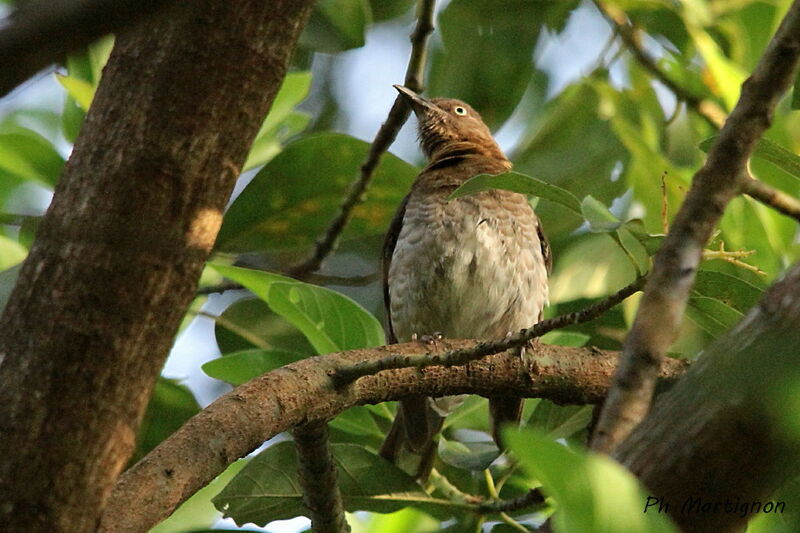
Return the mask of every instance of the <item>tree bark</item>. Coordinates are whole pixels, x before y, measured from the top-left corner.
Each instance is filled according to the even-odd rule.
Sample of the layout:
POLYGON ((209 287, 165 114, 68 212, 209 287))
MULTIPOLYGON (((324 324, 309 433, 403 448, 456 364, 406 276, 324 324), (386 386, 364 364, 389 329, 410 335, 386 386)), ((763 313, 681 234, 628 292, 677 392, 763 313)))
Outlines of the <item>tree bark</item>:
POLYGON ((108 494, 132 452, 140 419, 185 310, 192 300, 203 265, 216 237, 225 205, 253 139, 283 79, 291 52, 312 6, 312 0, 242 0, 226 2, 200 0, 151 25, 119 37, 92 106, 0 323, 0 522, 10 531, 84 532, 94 530, 108 494))
MULTIPOLYGON (((410 396, 442 396, 471 393, 487 396, 541 397, 558 403, 595 404, 605 397, 619 353, 594 349, 543 345, 536 346, 528 364, 519 356, 494 355, 460 366, 395 369, 363 377, 346 386, 334 388, 331 377, 336 370, 362 361, 383 359, 392 354, 398 355, 444 353, 449 350, 476 346, 476 341, 445 339, 437 342, 435 348, 425 343, 408 343, 339 353, 305 359, 251 380, 218 399, 191 419, 149 454, 123 474, 114 489, 103 517, 100 533, 145 533, 174 511, 181 503, 224 471, 227 466, 279 433, 309 422, 329 419, 355 405, 395 400, 410 396)), ((685 370, 685 362, 671 359, 663 363, 662 378, 673 379, 685 370)))
POLYGON ((800 343, 800 266, 795 266, 784 278, 771 288, 740 324, 708 348, 671 390, 659 397, 652 411, 615 453, 616 457, 641 479, 652 495, 669 504, 668 512, 684 532, 743 532, 751 515, 742 515, 738 506, 734 512, 725 512, 722 506, 711 512, 686 512, 684 505, 691 498, 701 498, 702 503, 744 504, 759 501, 766 502, 783 482, 799 473, 800 465, 800 438, 787 427, 790 403, 800 379, 797 348, 800 343))

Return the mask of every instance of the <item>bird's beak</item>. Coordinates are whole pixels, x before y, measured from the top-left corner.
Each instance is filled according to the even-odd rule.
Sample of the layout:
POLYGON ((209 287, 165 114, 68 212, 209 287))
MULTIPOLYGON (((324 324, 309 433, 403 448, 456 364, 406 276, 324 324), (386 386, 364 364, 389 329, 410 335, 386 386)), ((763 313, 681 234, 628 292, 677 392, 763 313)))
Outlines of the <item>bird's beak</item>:
POLYGON ((437 106, 428 100, 422 97, 413 91, 401 85, 393 85, 394 88, 408 101, 416 115, 420 117, 427 113, 439 109, 437 106))

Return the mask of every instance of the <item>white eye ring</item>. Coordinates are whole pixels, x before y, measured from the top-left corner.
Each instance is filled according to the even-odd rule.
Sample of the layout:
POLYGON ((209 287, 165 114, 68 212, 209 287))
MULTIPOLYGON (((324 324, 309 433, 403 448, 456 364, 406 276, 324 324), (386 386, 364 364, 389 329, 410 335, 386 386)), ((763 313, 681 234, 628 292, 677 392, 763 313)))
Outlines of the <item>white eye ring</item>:
POLYGON ((456 114, 461 116, 465 116, 467 115, 467 111, 464 107, 458 106, 454 108, 455 115, 456 114))

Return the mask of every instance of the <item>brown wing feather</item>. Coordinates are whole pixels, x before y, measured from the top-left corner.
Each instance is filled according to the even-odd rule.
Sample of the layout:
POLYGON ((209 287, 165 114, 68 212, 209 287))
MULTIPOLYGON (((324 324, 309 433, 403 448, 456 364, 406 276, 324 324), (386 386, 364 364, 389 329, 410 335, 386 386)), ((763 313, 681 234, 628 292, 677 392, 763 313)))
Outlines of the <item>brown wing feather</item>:
POLYGON ((383 291, 386 318, 387 342, 391 344, 397 343, 397 339, 393 330, 388 279, 390 265, 396 244, 403 224, 403 220, 409 197, 408 194, 402 201, 394 215, 386 234, 382 251, 381 260, 383 291))
POLYGON ((548 275, 552 273, 553 261, 551 249, 549 241, 545 234, 540 220, 537 217, 537 224, 536 228, 540 243, 541 251, 548 275))

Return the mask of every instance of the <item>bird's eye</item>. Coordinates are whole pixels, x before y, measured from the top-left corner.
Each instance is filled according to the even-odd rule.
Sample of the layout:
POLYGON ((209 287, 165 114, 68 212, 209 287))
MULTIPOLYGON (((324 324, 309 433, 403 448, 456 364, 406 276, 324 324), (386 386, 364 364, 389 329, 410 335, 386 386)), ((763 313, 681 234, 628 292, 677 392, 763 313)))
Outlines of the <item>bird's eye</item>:
POLYGON ((460 106, 458 106, 454 108, 455 115, 456 114, 461 116, 465 116, 467 115, 467 111, 464 107, 460 106))

